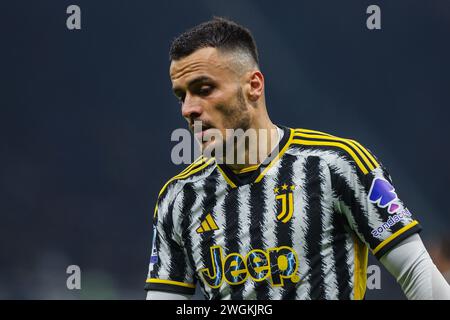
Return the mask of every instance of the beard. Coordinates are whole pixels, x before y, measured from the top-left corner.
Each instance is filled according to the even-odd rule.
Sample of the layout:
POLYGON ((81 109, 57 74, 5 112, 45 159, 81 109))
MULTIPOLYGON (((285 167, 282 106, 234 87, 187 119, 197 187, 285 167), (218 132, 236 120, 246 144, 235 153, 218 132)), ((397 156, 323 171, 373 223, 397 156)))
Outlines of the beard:
POLYGON ((212 107, 221 114, 223 132, 216 128, 213 123, 206 121, 201 121, 201 126, 202 130, 208 129, 209 134, 207 134, 198 141, 201 149, 201 153, 208 158, 210 157, 216 157, 219 162, 224 160, 226 158, 227 148, 232 148, 235 156, 238 145, 241 145, 245 139, 238 137, 236 142, 236 136, 226 136, 231 132, 246 132, 250 127, 251 120, 247 105, 242 88, 239 87, 232 102, 225 104, 223 102, 212 107), (210 141, 207 143, 204 141, 210 141))
POLYGON ((223 117, 223 127, 227 129, 241 129, 245 131, 250 128, 250 117, 248 111, 248 107, 246 103, 242 88, 239 87, 235 97, 234 102, 228 105, 218 104, 215 108, 221 112, 223 117))
POLYGON ((228 164, 235 164, 239 161, 235 161, 237 156, 238 150, 243 150, 243 149, 238 147, 244 145, 244 150, 245 149, 246 138, 241 135, 233 135, 238 132, 245 133, 250 127, 250 116, 248 110, 248 106, 246 103, 242 88, 239 88, 236 94, 234 104, 227 106, 218 105, 217 108, 223 112, 224 128, 233 130, 232 136, 227 136, 226 132, 221 143, 223 152, 221 161, 224 163, 231 162, 228 164), (233 150, 232 155, 232 160, 227 158, 227 151, 233 150))

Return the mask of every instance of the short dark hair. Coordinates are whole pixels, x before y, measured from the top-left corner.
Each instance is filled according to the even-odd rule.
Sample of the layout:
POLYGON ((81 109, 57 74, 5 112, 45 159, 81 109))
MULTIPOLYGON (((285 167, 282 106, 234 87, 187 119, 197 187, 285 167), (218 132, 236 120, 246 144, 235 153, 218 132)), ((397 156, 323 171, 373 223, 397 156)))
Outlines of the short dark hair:
POLYGON ((211 20, 200 24, 179 35, 172 43, 170 49, 170 60, 178 60, 191 54, 195 51, 202 48, 211 47, 224 50, 241 50, 250 54, 256 64, 259 64, 258 54, 255 41, 250 31, 246 28, 230 20, 220 17, 215 17, 211 20))

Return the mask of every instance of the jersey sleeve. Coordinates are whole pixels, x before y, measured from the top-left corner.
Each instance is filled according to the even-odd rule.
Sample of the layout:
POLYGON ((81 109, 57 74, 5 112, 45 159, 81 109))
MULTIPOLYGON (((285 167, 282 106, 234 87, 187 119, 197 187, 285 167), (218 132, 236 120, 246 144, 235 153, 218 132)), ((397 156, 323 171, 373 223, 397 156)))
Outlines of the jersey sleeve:
POLYGON ((170 194, 163 196, 158 199, 153 220, 152 247, 148 274, 145 287, 146 290, 157 290, 191 295, 195 293, 194 273, 188 262, 187 256, 179 230, 176 225, 176 215, 180 214, 177 201, 171 199, 170 194))
POLYGON ((354 150, 353 157, 338 161, 331 166, 333 188, 336 196, 336 206, 340 212, 346 216, 349 225, 362 242, 366 244, 377 258, 381 257, 397 244, 411 235, 421 230, 420 225, 399 197, 387 169, 370 152, 357 142, 353 141, 354 150))

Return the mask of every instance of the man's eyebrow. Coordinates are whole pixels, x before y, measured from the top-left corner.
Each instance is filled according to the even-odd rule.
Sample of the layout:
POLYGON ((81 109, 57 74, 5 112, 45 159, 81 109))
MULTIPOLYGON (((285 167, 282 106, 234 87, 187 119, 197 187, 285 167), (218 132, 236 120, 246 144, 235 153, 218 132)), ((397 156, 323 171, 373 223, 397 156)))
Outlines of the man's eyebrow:
MULTIPOLYGON (((207 76, 200 76, 193 79, 188 83, 188 87, 191 87, 197 84, 205 82, 209 82, 213 81, 213 79, 207 76)), ((172 89, 175 95, 177 95, 177 96, 183 92, 183 90, 179 87, 173 87, 173 89, 172 89)))

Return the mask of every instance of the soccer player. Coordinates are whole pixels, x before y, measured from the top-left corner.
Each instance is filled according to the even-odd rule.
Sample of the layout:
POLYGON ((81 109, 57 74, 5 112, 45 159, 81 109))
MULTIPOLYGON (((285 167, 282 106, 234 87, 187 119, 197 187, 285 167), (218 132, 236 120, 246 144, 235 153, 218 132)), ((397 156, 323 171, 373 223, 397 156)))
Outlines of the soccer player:
POLYGON ((365 294, 368 251, 374 254, 396 279, 409 299, 450 299, 449 286, 433 263, 418 234, 420 225, 399 198, 386 169, 374 155, 357 141, 311 130, 290 128, 272 123, 267 112, 264 93, 264 78, 258 66, 257 48, 249 30, 231 21, 221 18, 214 18, 187 31, 173 41, 170 51, 170 75, 174 93, 180 102, 182 115, 192 129, 195 121, 201 121, 201 132, 196 135, 205 151, 229 141, 228 129, 254 130, 268 147, 267 158, 252 166, 248 161, 248 145, 242 152, 246 153, 244 163, 227 162, 226 156, 201 157, 165 184, 159 194, 154 214, 153 241, 146 287, 148 299, 190 299, 198 285, 206 299, 363 299, 365 294), (222 133, 224 139, 201 139, 214 129, 222 133))

